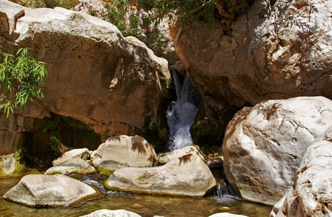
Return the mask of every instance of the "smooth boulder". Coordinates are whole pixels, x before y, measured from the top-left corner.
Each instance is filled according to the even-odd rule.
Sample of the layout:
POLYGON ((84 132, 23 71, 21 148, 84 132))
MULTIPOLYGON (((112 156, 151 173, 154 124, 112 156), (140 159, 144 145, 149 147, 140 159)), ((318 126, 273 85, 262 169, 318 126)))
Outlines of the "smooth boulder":
POLYGON ((224 169, 226 177, 232 186, 245 200, 252 201, 269 205, 274 205, 287 191, 292 184, 296 172, 299 167, 302 158, 309 145, 329 127, 332 122, 332 101, 323 97, 298 97, 285 100, 271 100, 260 103, 253 107, 246 107, 236 114, 227 127, 223 145, 224 163, 224 169))
POLYGON ((300 166, 296 174, 293 185, 280 201, 274 206, 269 217, 303 216, 310 216, 314 217, 325 216, 332 216, 332 137, 332 127, 331 127, 308 148, 303 158, 300 166))
POLYGON ((57 159, 52 162, 53 166, 44 173, 49 175, 56 174, 68 174, 73 173, 84 174, 88 174, 96 172, 96 169, 91 165, 90 164, 88 159, 90 158, 90 151, 86 148, 83 148, 79 149, 75 149, 65 152, 61 157, 57 159))
POLYGON ((121 209, 122 210, 116 210, 100 209, 102 210, 98 210, 86 215, 80 217, 141 217, 140 215, 136 214, 136 213, 121 209))
POLYGON ((156 154, 154 148, 142 137, 136 135, 132 136, 120 135, 122 136, 117 136, 109 137, 106 142, 99 146, 97 150, 92 153, 92 161, 94 166, 102 173, 106 174, 111 173, 115 170, 124 167, 149 167, 153 166, 156 160, 156 154))
POLYGON ((201 197, 207 192, 216 186, 216 181, 211 172, 205 163, 197 153, 193 152, 173 160, 162 166, 149 168, 122 168, 115 171, 108 179, 105 183, 106 188, 111 190, 124 191, 139 193, 182 196, 201 197))
POLYGON ((51 175, 31 174, 23 177, 18 184, 5 193, 3 197, 6 199, 25 205, 32 206, 67 206, 79 201, 90 196, 96 195, 98 193, 92 187, 77 180, 61 174, 51 175))

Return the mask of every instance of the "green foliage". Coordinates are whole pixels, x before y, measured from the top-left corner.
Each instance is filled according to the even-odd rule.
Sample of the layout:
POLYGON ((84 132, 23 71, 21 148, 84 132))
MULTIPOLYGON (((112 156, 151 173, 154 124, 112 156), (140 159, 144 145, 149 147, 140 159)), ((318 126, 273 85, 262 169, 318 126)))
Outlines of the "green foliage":
POLYGON ((73 128, 79 130, 80 137, 81 136, 87 137, 91 138, 99 135, 92 131, 90 127, 86 124, 78 120, 68 117, 61 116, 57 115, 54 115, 54 117, 50 119, 46 122, 42 128, 42 131, 47 132, 52 132, 55 137, 59 139, 59 130, 65 128, 69 128, 67 127, 73 128))
POLYGON ((37 61, 33 58, 29 56, 29 48, 22 48, 17 51, 16 56, 7 53, 3 53, 3 61, 0 65, 0 81, 10 97, 3 99, 3 102, 0 108, 4 108, 4 112, 8 115, 14 111, 12 110, 16 107, 25 105, 28 101, 32 101, 35 96, 39 97, 43 97, 43 94, 41 90, 44 82, 44 78, 48 73, 45 65, 46 64, 40 61, 37 61))
POLYGON ((163 35, 158 32, 157 25, 161 19, 153 13, 147 13, 140 10, 132 11, 130 8, 131 5, 135 5, 134 1, 128 0, 117 0, 112 3, 105 6, 107 12, 103 19, 117 26, 124 36, 134 36, 146 44, 148 47, 156 52, 161 52, 164 40, 163 35))
POLYGON ((48 144, 52 150, 53 151, 55 152, 59 150, 59 144, 61 143, 60 139, 55 136, 52 136, 49 141, 49 144, 48 144))
POLYGON ((75 7, 78 2, 77 0, 34 0, 36 1, 31 1, 31 3, 27 5, 31 5, 35 8, 48 7, 46 8, 62 7, 67 9, 71 9, 71 8, 75 7))

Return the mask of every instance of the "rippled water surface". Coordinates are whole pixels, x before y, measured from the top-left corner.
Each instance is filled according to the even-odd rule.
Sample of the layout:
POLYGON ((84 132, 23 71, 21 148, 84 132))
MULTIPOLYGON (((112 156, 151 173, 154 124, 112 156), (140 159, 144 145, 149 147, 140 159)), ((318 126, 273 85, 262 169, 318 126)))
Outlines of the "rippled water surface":
POLYGON ((12 187, 17 184, 20 179, 18 178, 0 178, 0 197, 0 216, 11 217, 11 216, 20 217, 34 217, 38 216, 47 217, 54 217, 61 216, 71 217, 85 215, 100 209, 125 209, 139 214, 144 217, 151 217, 155 215, 170 217, 205 217, 215 213, 224 212, 246 215, 250 217, 266 217, 270 214, 271 207, 263 206, 258 204, 250 203, 230 198, 223 198, 212 196, 201 198, 192 198, 144 195, 135 195, 124 193, 119 193, 101 194, 72 206, 68 207, 48 208, 37 208, 27 207, 2 199, 2 196, 12 187))

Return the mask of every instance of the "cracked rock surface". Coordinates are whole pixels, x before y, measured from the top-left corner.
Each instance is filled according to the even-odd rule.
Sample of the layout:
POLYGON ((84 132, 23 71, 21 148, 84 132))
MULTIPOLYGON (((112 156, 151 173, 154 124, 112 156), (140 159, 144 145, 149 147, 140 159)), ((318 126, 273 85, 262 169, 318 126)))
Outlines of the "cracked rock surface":
MULTIPOLYGON (((175 49, 186 68, 194 84, 199 90, 207 104, 213 105, 213 101, 221 103, 225 101, 229 104, 235 106, 242 106, 247 102, 253 105, 264 100, 286 98, 306 95, 310 96, 321 95, 332 99, 332 81, 330 77, 332 73, 332 24, 331 20, 332 8, 332 0, 313 0, 305 1, 293 0, 289 1, 279 0, 273 1, 258 1, 247 11, 243 13, 231 23, 230 29, 226 30, 222 28, 222 24, 218 25, 213 29, 207 27, 206 23, 196 22, 188 27, 178 29, 173 33, 175 49)), ((221 16, 225 15, 221 12, 221 16)))
POLYGON ((303 158, 294 180, 294 184, 284 196, 273 208, 270 215, 272 217, 299 216, 332 216, 332 172, 331 174, 332 166, 332 127, 329 127, 327 131, 318 138, 315 141, 307 150, 303 158))
POLYGON ((223 145, 224 163, 224 169, 226 177, 236 191, 246 200, 271 205, 275 204, 285 193, 292 184, 296 172, 299 167, 302 158, 309 145, 331 125, 332 121, 332 101, 323 97, 298 97, 285 100, 271 100, 260 103, 252 107, 246 107, 237 113, 227 127, 223 145))

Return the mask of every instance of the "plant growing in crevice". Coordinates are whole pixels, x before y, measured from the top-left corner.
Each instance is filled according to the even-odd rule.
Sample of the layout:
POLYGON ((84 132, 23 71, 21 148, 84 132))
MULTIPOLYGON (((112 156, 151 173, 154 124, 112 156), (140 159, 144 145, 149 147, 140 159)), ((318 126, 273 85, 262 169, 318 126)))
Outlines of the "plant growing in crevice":
POLYGON ((48 73, 44 62, 38 61, 33 58, 29 56, 29 48, 22 48, 17 51, 15 56, 11 54, 7 53, 3 53, 2 58, 2 63, 0 63, 0 82, 8 94, 2 96, 2 104, 0 105, 0 109, 3 108, 7 116, 11 113, 13 113, 15 108, 19 106, 21 107, 30 101, 32 101, 35 96, 39 97, 43 97, 42 88, 44 80, 48 73))

